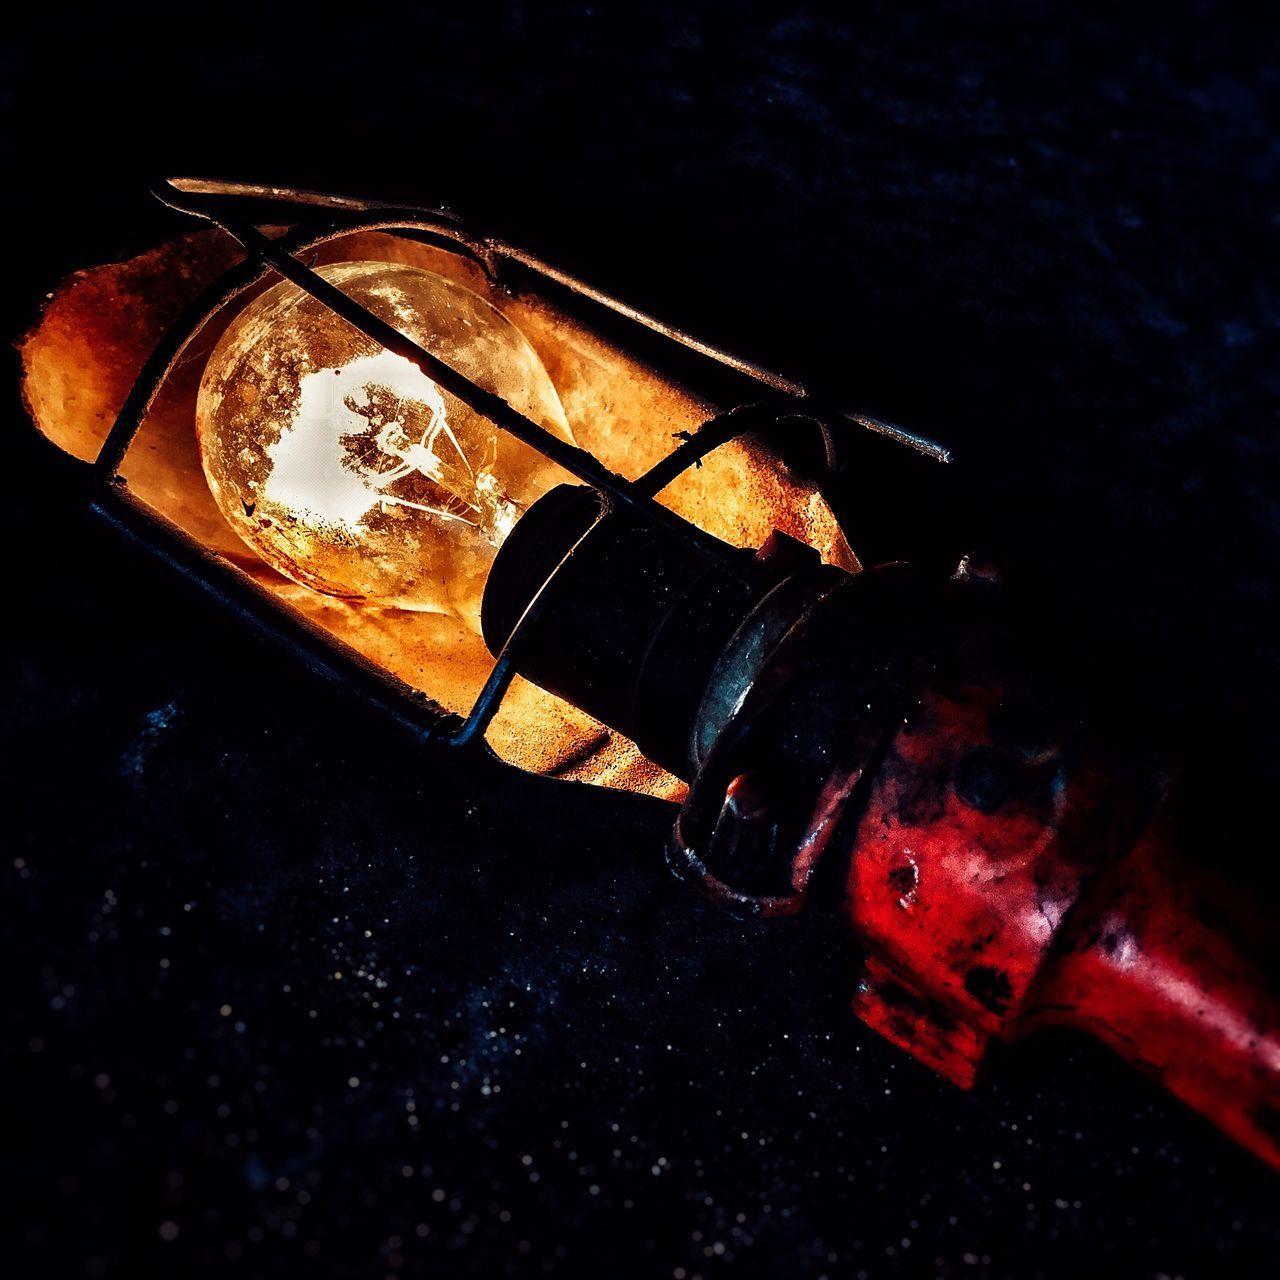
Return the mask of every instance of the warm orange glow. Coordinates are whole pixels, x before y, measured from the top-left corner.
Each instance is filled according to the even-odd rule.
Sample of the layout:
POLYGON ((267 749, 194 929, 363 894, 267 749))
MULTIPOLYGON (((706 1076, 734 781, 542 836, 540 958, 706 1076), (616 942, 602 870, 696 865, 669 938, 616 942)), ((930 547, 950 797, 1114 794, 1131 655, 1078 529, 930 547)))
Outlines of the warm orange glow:
MULTIPOLYGON (((479 636, 453 616, 356 603, 301 586, 264 561, 234 533, 209 491, 196 445, 195 412, 200 376, 226 322, 216 320, 191 348, 147 418, 121 469, 133 499, 251 581, 283 608, 451 712, 467 711, 493 662, 479 636)), ((36 425, 61 450, 86 461, 94 458, 146 355, 197 292, 236 260, 236 249, 218 233, 201 233, 158 247, 130 261, 80 272, 53 295, 38 326, 23 343, 24 393, 36 425)), ((534 296, 502 293, 470 261, 441 249, 377 233, 348 236, 319 252, 319 261, 394 261, 429 270, 471 290, 503 314, 528 341, 555 389, 574 440, 620 474, 639 476, 674 446, 673 433, 695 430, 717 407, 630 356, 575 318, 534 296)), ((743 440, 718 451, 664 493, 663 502, 713 534, 737 545, 760 546, 774 527, 812 545, 832 564, 856 565, 829 509, 815 491, 786 474, 766 452, 743 440)), ((666 796, 678 795, 681 784, 647 761, 624 738, 535 687, 518 680, 489 732, 488 743, 507 761, 535 772, 666 796)), ((156 643, 163 643, 164 627, 157 621, 156 643)))
MULTIPOLYGON (((219 507, 237 533, 271 565, 304 586, 355 601, 449 614, 479 631, 479 601, 496 550, 529 504, 564 477, 536 451, 500 431, 405 360, 384 350, 293 284, 285 281, 255 300, 227 329, 210 358, 199 391, 196 419, 203 468, 219 507)), ((320 268, 323 277, 476 382, 563 439, 571 439, 559 398, 536 354, 520 332, 481 296, 435 273, 403 264, 355 261, 320 268)))

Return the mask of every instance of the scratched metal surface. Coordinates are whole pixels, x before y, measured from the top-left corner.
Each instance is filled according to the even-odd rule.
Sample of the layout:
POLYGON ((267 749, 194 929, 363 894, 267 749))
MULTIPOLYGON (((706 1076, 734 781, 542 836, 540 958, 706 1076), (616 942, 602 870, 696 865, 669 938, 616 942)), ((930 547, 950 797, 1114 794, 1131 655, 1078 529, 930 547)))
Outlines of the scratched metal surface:
MULTIPOLYGON (((954 1092, 858 1027, 846 1013, 854 950, 820 931, 739 926, 689 898, 661 870, 662 809, 453 767, 302 673, 168 573, 77 514, 52 460, 25 435, 11 394, 4 431, 5 681, 5 1176, 16 1274, 338 1274, 1045 1276, 1273 1275, 1280 1261, 1275 1178, 1088 1043, 1050 1037, 999 1053, 974 1094, 954 1092)), ((1134 699, 1134 717, 1190 753, 1188 813, 1209 855, 1261 893, 1274 892, 1275 650, 1277 221, 1274 31, 1185 4, 1147 20, 1029 6, 1018 24, 948 8, 928 21, 880 4, 837 21, 810 7, 651 5, 631 17, 559 2, 468 7, 429 19, 418 5, 370 4, 338 16, 233 5, 148 19, 25 12, 5 35, 3 148, 17 233, 3 304, 11 334, 65 270, 143 246, 172 229, 142 190, 159 170, 206 171, 455 204, 497 231, 744 355, 834 384, 860 406, 946 440, 963 459, 947 490, 925 476, 883 512, 894 545, 990 544, 1040 596, 1055 662, 1076 651, 1134 699)))

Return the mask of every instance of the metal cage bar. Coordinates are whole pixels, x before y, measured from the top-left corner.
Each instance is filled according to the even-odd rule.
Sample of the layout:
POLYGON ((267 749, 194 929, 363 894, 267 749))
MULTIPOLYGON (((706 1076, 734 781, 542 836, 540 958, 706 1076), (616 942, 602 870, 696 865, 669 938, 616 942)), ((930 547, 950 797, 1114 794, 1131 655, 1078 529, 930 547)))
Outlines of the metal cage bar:
MULTIPOLYGON (((168 329, 142 367, 93 464, 96 481, 109 490, 121 483, 120 467, 163 386, 189 345, 216 315, 271 273, 286 278, 379 344, 415 364, 428 377, 503 430, 533 447, 598 493, 601 512, 535 594, 506 641, 469 713, 461 718, 441 712, 450 729, 440 736, 451 746, 466 747, 481 742, 516 674, 516 662, 545 603, 547 585, 597 528, 623 506, 642 520, 671 529, 734 573, 736 550, 684 521, 656 501, 656 494, 713 450, 770 422, 793 416, 816 424, 830 465, 836 448, 831 425, 812 403, 804 387, 708 345, 637 310, 522 251, 495 240, 470 236, 459 224, 456 215, 282 188, 171 178, 156 189, 157 197, 176 211, 208 221, 239 241, 249 256, 210 284, 168 329), (709 361, 763 384, 773 396, 717 415, 635 482, 612 472, 588 452, 560 439, 463 375, 336 288, 297 256, 358 232, 383 232, 429 243, 472 259, 496 285, 502 263, 507 260, 709 361), (222 214, 217 205, 240 206, 243 216, 256 202, 298 213, 320 210, 338 217, 319 232, 298 227, 273 240, 253 220, 222 214)), ((867 415, 840 413, 848 423, 883 434, 937 461, 950 461, 949 452, 932 441, 867 415)))

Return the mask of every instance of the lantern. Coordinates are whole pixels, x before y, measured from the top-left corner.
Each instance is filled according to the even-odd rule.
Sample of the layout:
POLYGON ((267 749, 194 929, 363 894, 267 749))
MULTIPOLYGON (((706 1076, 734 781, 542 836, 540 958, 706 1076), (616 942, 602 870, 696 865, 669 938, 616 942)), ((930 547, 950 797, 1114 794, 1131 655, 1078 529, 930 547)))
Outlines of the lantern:
MULTIPOLYGON (((878 419, 835 411, 796 384, 695 341, 512 247, 470 234, 452 217, 276 189, 175 179, 158 191, 168 205, 221 227, 248 255, 211 283, 159 342, 104 438, 63 440, 91 462, 98 510, 157 546, 345 683, 358 687, 427 737, 457 750, 482 750, 487 737, 509 758, 567 776, 591 759, 591 777, 681 799, 667 858, 674 870, 731 910, 760 915, 836 912, 866 947, 861 974, 835 975, 865 1022, 957 1084, 971 1085, 987 1043, 1057 1022, 1093 1033, 1266 1160, 1280 1166, 1280 1000, 1244 909, 1225 926, 1161 814, 1152 783, 1063 714, 1006 611, 993 571, 967 559, 943 573, 899 563, 859 565, 823 498, 839 454, 875 439, 940 463, 946 450, 878 419), (424 695, 459 660, 483 644, 494 657, 469 706, 449 712, 424 695), (205 357, 198 396, 165 404, 166 389, 197 352, 205 357), (808 480, 791 475, 775 454, 799 440, 820 460, 808 480)), ((28 398, 42 423, 56 418, 55 379, 37 335, 27 344, 28 398)))

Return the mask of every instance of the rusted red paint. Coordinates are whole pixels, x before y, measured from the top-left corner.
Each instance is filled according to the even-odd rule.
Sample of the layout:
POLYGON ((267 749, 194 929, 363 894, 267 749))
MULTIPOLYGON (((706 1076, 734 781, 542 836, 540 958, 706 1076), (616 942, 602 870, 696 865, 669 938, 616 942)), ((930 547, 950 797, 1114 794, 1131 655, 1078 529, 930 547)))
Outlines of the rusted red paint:
POLYGON ((848 893, 856 929, 871 949, 898 971, 924 976, 929 993, 962 1011, 973 1026, 993 1034, 1018 1007, 1037 972, 1059 922, 1078 895, 1083 871, 1076 861, 1062 856, 1060 833, 1068 811, 1087 804, 1087 784, 1050 777, 1032 793, 1011 796, 990 813, 964 803, 952 782, 967 757, 991 745, 984 728, 998 694, 978 689, 962 700, 932 694, 921 703, 911 726, 899 734, 881 768, 861 822, 857 855, 850 863, 848 893))
POLYGON ((1145 833, 1128 855, 1107 871, 1072 917, 1019 1020, 1018 1031, 1050 1022, 1086 1029, 1261 1157, 1280 1166, 1280 1002, 1260 979, 1272 969, 1260 922, 1222 898, 1223 889, 1179 853, 1173 833, 1157 826, 1145 833))
POLYGON ((1064 764, 1050 747, 1020 754, 1003 749, 990 730, 1003 694, 996 688, 926 691, 908 725, 899 730, 880 769, 850 847, 827 854, 848 856, 846 910, 871 955, 853 1007, 867 1023, 957 1084, 969 1086, 990 1037, 1011 1039, 1046 1023, 1069 1025, 1093 1034, 1262 1158, 1280 1167, 1280 1002, 1274 989, 1276 966, 1264 955, 1266 935, 1243 901, 1180 858, 1168 831, 1157 823, 1145 829, 1111 797, 1124 794, 1101 766, 1064 764))
POLYGON ((986 1033, 963 1021, 943 1005, 925 994, 873 956, 866 959, 854 999, 854 1010, 865 1023, 958 1086, 968 1088, 974 1084, 977 1069, 990 1037, 986 1033))
POLYGON ((672 865, 730 908, 768 915, 794 914, 831 897, 814 889, 844 881, 843 914, 867 955, 852 1005, 867 1024, 957 1085, 972 1085, 990 1039, 1010 1040, 1047 1024, 1069 1025, 1096 1036, 1265 1160, 1280 1165, 1280 937, 1243 896, 1181 855, 1159 805, 1158 772, 1109 734, 1093 733, 1062 687, 1034 669, 1035 645, 1002 607, 992 576, 969 566, 942 585, 898 565, 867 571, 813 600, 754 672, 752 683, 703 760, 673 834, 672 865))

